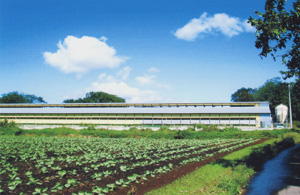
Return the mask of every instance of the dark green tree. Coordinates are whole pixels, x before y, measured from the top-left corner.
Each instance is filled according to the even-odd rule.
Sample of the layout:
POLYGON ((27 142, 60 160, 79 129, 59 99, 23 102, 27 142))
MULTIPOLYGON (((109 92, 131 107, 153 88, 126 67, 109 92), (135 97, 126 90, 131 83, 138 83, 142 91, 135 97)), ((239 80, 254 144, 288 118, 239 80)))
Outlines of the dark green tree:
POLYGON ((283 104, 287 106, 289 106, 288 87, 288 83, 279 83, 274 90, 272 95, 271 95, 267 101, 271 102, 270 103, 270 107, 271 113, 273 117, 273 118, 275 122, 275 107, 279 105, 279 104, 283 104))
MULTIPOLYGON (((274 121, 275 119, 275 107, 279 105, 279 104, 283 104, 287 106, 289 105, 289 99, 288 95, 289 91, 288 85, 290 84, 282 82, 280 78, 278 77, 277 77, 272 79, 268 80, 261 86, 259 88, 253 89, 253 93, 249 93, 253 98, 253 100, 251 99, 248 101, 268 101, 270 104, 270 108, 273 119, 274 121)), ((298 82, 292 82, 291 85, 291 98, 292 106, 293 120, 297 120, 300 121, 300 79, 296 81, 298 82)), ((233 98, 233 95, 237 95, 240 94, 236 92, 243 91, 247 91, 247 89, 246 88, 242 88, 236 91, 232 96, 233 98)), ((244 96, 242 95, 237 98, 235 98, 238 100, 244 96)), ((233 101, 236 99, 231 100, 233 101)), ((239 93, 242 94, 244 93, 239 93)))
POLYGON ((256 94, 255 92, 254 97, 255 101, 268 101, 270 104, 270 108, 273 119, 275 120, 275 107, 279 105, 279 104, 283 104, 288 106, 288 85, 287 83, 283 83, 279 77, 278 77, 268 80, 261 86, 257 89, 256 90, 256 94))
POLYGON ((281 83, 281 79, 278 77, 271 79, 266 81, 263 85, 256 89, 254 96, 255 101, 270 101, 278 84, 281 83))
POLYGON ((300 78, 300 0, 295 0, 292 5, 292 8, 289 12, 287 9, 286 0, 266 0, 265 9, 265 13, 255 12, 258 16, 258 20, 251 17, 249 19, 250 24, 256 28, 256 36, 257 38, 255 44, 256 48, 261 49, 261 53, 259 55, 262 57, 267 57, 269 53, 275 61, 277 56, 282 59, 282 63, 286 65, 288 70, 286 71, 281 71, 285 79, 295 76, 300 78))
POLYGON ((291 86, 291 91, 292 107, 293 119, 296 120, 300 121, 300 78, 298 81, 291 86))
POLYGON ((87 93, 85 98, 80 98, 75 100, 73 99, 69 99, 62 101, 65 103, 114 103, 112 102, 121 103, 125 103, 125 99, 122 98, 115 95, 110 94, 103 92, 91 92, 87 93))
POLYGON ((241 102, 254 101, 254 99, 253 95, 255 94, 255 90, 251 88, 246 88, 242 87, 244 88, 239 89, 234 93, 231 95, 231 101, 236 102, 241 102))
POLYGON ((38 97, 34 95, 21 93, 14 91, 15 92, 6 93, 8 94, 3 94, 1 98, 0 99, 0 103, 46 103, 43 99, 42 97, 38 97))

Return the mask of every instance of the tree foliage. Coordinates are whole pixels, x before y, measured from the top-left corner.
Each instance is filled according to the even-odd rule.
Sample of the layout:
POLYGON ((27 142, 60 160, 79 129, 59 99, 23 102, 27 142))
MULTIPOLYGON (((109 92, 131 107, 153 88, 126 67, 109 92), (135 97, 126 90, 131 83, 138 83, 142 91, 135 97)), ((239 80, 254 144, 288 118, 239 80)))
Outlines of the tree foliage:
POLYGON ((73 99, 67 99, 62 102, 66 103, 110 103, 114 102, 121 103, 125 103, 125 99, 122 98, 115 95, 110 94, 103 92, 99 91, 101 92, 91 92, 87 93, 85 98, 80 98, 75 100, 73 99))
POLYGON ((236 102, 241 102, 254 101, 253 93, 256 91, 251 88, 246 88, 242 87, 244 88, 239 89, 233 94, 231 96, 231 101, 236 102))
POLYGON ((299 121, 300 121, 300 81, 298 80, 297 82, 293 84, 291 90, 292 104, 293 118, 299 121))
MULTIPOLYGON (((270 104, 270 108, 273 119, 275 120, 275 107, 280 104, 289 105, 289 99, 288 94, 289 92, 288 83, 283 83, 279 77, 277 77, 266 81, 263 85, 258 88, 253 89, 251 88, 244 88, 239 89, 234 93, 232 95, 232 101, 236 102, 241 101, 268 101, 270 104)), ((291 84, 291 96, 293 116, 293 120, 300 120, 300 79, 296 82, 291 84)))
POLYGON ((265 13, 255 12, 259 17, 255 19, 250 16, 249 21, 256 29, 256 36, 257 38, 255 44, 256 48, 261 49, 261 53, 259 55, 266 58, 269 53, 275 61, 276 57, 281 57, 282 63, 286 65, 288 70, 286 71, 281 71, 285 79, 295 76, 300 77, 300 10, 300 0, 293 1, 292 10, 287 11, 288 6, 286 4, 286 0, 266 0, 265 9, 265 13))
POLYGON ((42 97, 38 97, 34 95, 28 94, 20 93, 16 91, 12 92, 5 94, 4 93, 0 99, 0 103, 46 103, 42 97))

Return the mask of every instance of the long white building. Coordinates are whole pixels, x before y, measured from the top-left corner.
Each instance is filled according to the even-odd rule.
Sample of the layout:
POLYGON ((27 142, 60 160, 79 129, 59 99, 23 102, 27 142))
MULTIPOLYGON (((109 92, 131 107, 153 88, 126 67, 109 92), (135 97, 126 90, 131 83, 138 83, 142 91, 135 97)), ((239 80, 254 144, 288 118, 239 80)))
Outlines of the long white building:
POLYGON ((230 103, 141 103, 137 104, 133 103, 87 103, 82 104, 77 103, 65 104, 0 104, 0 120, 5 119, 16 122, 18 124, 61 124, 78 125, 82 124, 113 125, 171 125, 212 124, 223 125, 242 126, 271 127, 272 123, 271 114, 268 102, 232 102, 230 103))

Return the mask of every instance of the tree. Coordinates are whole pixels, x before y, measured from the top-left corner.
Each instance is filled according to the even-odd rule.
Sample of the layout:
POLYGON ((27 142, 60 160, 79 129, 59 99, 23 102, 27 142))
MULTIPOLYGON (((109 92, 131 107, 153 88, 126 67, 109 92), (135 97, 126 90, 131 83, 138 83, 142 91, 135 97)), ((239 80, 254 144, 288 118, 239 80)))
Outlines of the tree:
POLYGON ((279 77, 277 77, 266 81, 264 85, 263 85, 257 89, 256 88, 256 92, 254 96, 255 101, 268 101, 270 104, 270 109, 273 116, 275 117, 275 107, 280 104, 288 105, 289 100, 288 99, 288 83, 283 83, 279 77))
POLYGON ((85 98, 80 98, 76 100, 72 99, 68 99, 63 101, 65 103, 108 103, 112 102, 125 103, 125 99, 122 98, 115 95, 110 94, 103 92, 99 91, 101 92, 91 92, 87 93, 85 98))
POLYGON ((288 13, 286 7, 289 7, 285 4, 286 0, 266 0, 265 9, 265 13, 255 12, 259 17, 257 20, 251 17, 249 19, 250 24, 256 28, 256 36, 257 38, 255 44, 256 48, 261 49, 260 57, 267 57, 269 53, 275 61, 277 57, 281 57, 282 63, 286 65, 288 70, 286 71, 281 71, 285 79, 295 76, 300 78, 300 10, 300 0, 296 0, 293 4, 292 9, 288 13))
MULTIPOLYGON (((261 89, 268 88, 268 87, 274 85, 268 90, 269 89, 264 90, 269 92, 271 93, 265 93, 269 95, 265 95, 266 99, 257 99, 257 101, 268 101, 270 104, 270 108, 272 116, 274 121, 276 120, 275 113, 275 108, 280 104, 289 105, 288 88, 288 83, 284 83, 280 82, 276 84, 269 83, 273 81, 267 81, 263 87, 261 87, 261 89)), ((262 93, 264 92, 259 92, 262 93)))
POLYGON ((300 121, 300 80, 297 81, 297 82, 291 85, 291 91, 292 107, 293 119, 296 120, 300 121))
POLYGON ((46 103, 43 99, 42 97, 38 97, 34 95, 21 93, 14 91, 15 92, 6 93, 8 94, 3 94, 1 98, 0 99, 0 103, 46 103))
POLYGON ((233 94, 231 96, 231 101, 236 102, 241 102, 254 101, 254 97, 253 96, 255 92, 255 90, 251 88, 246 88, 242 87, 244 88, 239 89, 233 94))
MULTIPOLYGON (((239 101, 245 97, 250 96, 254 99, 252 99, 251 98, 247 101, 267 101, 271 104, 269 104, 272 116, 274 121, 276 120, 275 115, 275 107, 279 105, 280 104, 289 105, 288 88, 288 83, 281 82, 281 78, 277 77, 266 81, 263 85, 258 88, 253 89, 249 88, 242 88, 236 91, 231 97, 232 97, 232 101, 239 101)), ((292 106, 293 120, 299 120, 300 122, 300 79, 294 83, 290 83, 291 85, 291 98, 292 106)))

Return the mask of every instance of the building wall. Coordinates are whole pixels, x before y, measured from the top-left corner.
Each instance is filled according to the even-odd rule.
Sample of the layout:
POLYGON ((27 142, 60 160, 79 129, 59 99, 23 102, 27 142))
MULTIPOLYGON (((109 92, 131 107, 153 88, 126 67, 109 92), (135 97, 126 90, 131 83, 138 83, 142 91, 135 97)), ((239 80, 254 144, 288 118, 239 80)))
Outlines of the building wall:
POLYGON ((268 106, 268 102, 250 102, 246 103, 235 103, 187 104, 160 104, 156 105, 148 104, 140 104, 133 106, 130 104, 80 104, 77 108, 77 104, 60 104, 50 105, 46 104, 36 105, 24 104, 6 105, 0 104, 0 120, 5 118, 20 124, 63 124, 78 125, 82 124, 125 125, 166 125, 164 124, 175 125, 206 124, 226 125, 247 126, 259 127, 262 125, 266 127, 272 126, 270 112, 268 106))
POLYGON ((268 128, 273 127, 272 118, 270 114, 260 114, 260 127, 264 128, 268 128))
POLYGON ((256 119, 260 116, 257 114, 68 114, 21 114, 0 114, 0 120, 5 118, 11 121, 22 124, 113 124, 111 125, 120 124, 137 124, 135 125, 144 124, 151 125, 164 124, 177 125, 200 124, 206 124, 229 125, 243 125, 256 126, 260 123, 256 119))

